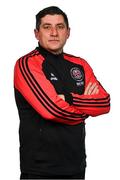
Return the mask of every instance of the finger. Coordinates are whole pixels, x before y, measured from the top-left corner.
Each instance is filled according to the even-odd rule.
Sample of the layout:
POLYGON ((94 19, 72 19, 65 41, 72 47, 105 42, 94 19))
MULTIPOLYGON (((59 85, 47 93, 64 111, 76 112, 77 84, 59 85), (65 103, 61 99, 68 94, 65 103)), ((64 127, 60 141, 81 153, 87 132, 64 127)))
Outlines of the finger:
POLYGON ((99 92, 98 86, 95 86, 92 92, 91 91, 91 95, 98 94, 99 92))
POLYGON ((88 95, 91 95, 92 93, 96 87, 96 83, 93 83, 90 87, 88 91, 88 95))
POLYGON ((99 92, 99 89, 97 89, 96 94, 100 93, 99 92))
POLYGON ((64 100, 65 100, 65 96, 61 94, 59 94, 59 97, 63 99, 64 100))
POLYGON ((90 81, 86 88, 84 94, 87 95, 90 88, 92 84, 90 81))

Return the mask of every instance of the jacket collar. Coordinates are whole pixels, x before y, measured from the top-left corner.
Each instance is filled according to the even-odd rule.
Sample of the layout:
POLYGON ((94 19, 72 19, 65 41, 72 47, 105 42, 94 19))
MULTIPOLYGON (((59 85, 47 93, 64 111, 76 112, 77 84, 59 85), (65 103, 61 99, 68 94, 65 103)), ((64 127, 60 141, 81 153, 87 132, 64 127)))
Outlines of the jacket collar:
POLYGON ((38 47, 36 48, 40 53, 43 57, 55 57, 53 58, 63 57, 63 52, 59 54, 56 55, 48 51, 44 48, 38 43, 38 47))

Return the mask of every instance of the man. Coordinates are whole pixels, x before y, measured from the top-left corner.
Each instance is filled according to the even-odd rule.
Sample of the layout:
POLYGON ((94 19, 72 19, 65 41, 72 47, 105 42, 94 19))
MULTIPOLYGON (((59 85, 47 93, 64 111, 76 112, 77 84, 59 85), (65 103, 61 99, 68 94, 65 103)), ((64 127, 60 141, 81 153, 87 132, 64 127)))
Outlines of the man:
POLYGON ((70 30, 67 16, 62 10, 57 7, 51 6, 40 11, 36 16, 36 23, 35 36, 38 41, 39 46, 34 50, 21 58, 16 62, 14 76, 15 97, 18 109, 20 120, 20 127, 19 131, 20 139, 20 157, 21 179, 58 179, 84 179, 85 177, 86 158, 85 149, 85 119, 89 116, 97 116, 103 114, 108 113, 110 109, 110 96, 96 79, 92 70, 88 63, 84 59, 67 54, 63 52, 63 48, 70 34, 70 30))

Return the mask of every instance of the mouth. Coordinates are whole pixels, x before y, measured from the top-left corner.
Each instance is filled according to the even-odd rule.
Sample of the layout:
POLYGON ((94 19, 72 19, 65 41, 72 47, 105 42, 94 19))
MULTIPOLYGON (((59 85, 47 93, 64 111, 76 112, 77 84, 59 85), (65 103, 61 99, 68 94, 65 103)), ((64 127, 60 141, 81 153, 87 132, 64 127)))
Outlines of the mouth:
POLYGON ((48 41, 52 42, 59 42, 59 40, 54 39, 52 39, 48 41))
POLYGON ((52 39, 48 41, 50 44, 56 46, 57 44, 57 47, 60 41, 55 39, 52 39))

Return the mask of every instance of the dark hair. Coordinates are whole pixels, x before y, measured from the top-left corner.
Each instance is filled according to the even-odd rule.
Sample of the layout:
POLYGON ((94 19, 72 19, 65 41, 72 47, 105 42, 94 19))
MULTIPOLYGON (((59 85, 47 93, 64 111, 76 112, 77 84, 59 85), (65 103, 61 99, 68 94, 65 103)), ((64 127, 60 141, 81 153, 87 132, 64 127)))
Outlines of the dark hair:
POLYGON ((52 6, 45 8, 39 12, 36 16, 36 29, 40 30, 39 29, 39 27, 41 23, 41 18, 49 14, 50 15, 56 15, 54 14, 62 15, 66 24, 67 28, 69 27, 69 24, 67 15, 59 8, 55 6, 52 6))

